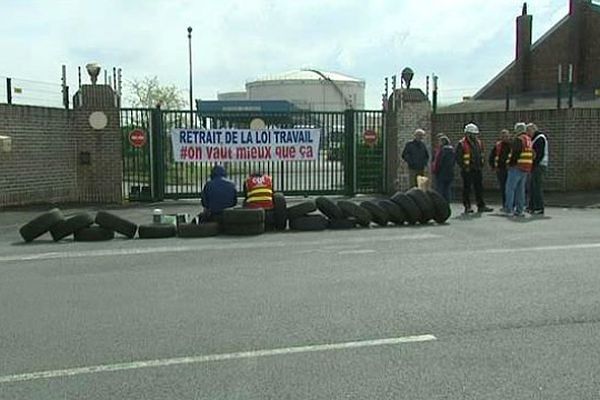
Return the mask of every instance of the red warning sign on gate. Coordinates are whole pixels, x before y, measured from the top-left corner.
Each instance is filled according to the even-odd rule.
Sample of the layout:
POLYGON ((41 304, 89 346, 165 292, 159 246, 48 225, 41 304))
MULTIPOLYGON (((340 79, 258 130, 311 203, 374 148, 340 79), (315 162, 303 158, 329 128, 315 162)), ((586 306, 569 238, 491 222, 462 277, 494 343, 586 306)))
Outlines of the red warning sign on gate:
POLYGON ((146 143, 147 141, 146 134, 143 130, 139 129, 133 129, 129 134, 129 141, 132 146, 138 148, 143 147, 146 143))
POLYGON ((374 145, 377 141, 377 133, 373 130, 368 129, 364 131, 363 136, 364 142, 368 145, 374 145))

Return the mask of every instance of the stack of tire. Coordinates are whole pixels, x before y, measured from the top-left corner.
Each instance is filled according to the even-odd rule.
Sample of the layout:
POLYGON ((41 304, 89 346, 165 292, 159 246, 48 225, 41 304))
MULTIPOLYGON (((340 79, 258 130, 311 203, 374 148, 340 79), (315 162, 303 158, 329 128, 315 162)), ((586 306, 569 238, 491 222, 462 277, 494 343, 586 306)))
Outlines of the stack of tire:
POLYGON ((364 201, 359 204, 346 200, 338 200, 337 205, 342 212, 343 216, 353 221, 358 225, 368 228, 372 222, 379 226, 387 226, 391 223, 398 226, 405 225, 426 224, 433 220, 440 224, 445 223, 451 215, 451 210, 447 201, 435 191, 425 191, 415 188, 404 193, 399 191, 388 199, 380 199, 364 201))
POLYGON ((49 232, 53 240, 57 242, 73 235, 74 240, 80 242, 90 242, 112 240, 115 236, 115 231, 129 238, 133 238, 138 230, 138 226, 133 223, 113 214, 103 211, 98 212, 95 218, 90 214, 86 212, 77 213, 68 217, 64 216, 60 209, 55 208, 37 217, 21 227, 19 233, 26 242, 30 242, 49 232))
POLYGON ((265 232, 265 210, 260 208, 256 209, 250 208, 231 208, 223 211, 221 226, 222 234, 238 236, 259 235, 265 232))
POLYGON ((397 206, 403 211, 405 220, 408 224, 426 224, 433 220, 439 224, 445 223, 449 218, 451 214, 451 210, 448 202, 439 194, 432 190, 424 191, 417 188, 413 188, 404 193, 400 192, 395 193, 389 200, 397 206))
POLYGON ((289 222, 289 229, 295 231, 321 231, 327 229, 328 225, 328 221, 326 217, 319 213, 317 213, 317 206, 315 200, 309 199, 287 208, 287 215, 289 222))

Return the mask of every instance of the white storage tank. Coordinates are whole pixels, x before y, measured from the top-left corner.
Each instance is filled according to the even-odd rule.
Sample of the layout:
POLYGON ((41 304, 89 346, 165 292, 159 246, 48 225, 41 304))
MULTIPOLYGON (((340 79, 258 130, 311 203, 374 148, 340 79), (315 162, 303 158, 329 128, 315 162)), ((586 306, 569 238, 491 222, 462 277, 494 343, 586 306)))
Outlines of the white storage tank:
POLYGON ((339 73, 309 69, 304 69, 287 72, 276 76, 272 76, 247 83, 246 90, 248 100, 286 100, 291 102, 299 108, 307 110, 337 112, 349 109, 364 109, 365 97, 365 81, 339 73))

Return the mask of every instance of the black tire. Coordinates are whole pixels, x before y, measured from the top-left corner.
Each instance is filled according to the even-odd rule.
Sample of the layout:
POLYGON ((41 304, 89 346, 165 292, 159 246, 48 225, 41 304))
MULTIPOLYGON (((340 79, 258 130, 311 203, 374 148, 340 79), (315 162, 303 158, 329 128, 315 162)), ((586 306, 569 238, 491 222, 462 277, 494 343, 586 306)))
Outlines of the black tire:
POLYGON ((30 242, 47 232, 54 226, 64 220, 64 217, 62 213, 57 207, 47 212, 38 216, 20 228, 19 232, 25 242, 30 242))
POLYGON ((449 219, 451 215, 451 209, 449 203, 437 192, 433 190, 428 190, 426 193, 432 202, 434 206, 435 212, 434 219, 436 223, 441 224, 445 223, 449 219))
POLYGON ((406 217, 405 213, 402 208, 391 200, 380 200, 378 203, 379 206, 386 211, 389 217, 390 222, 392 222, 397 225, 403 225, 407 218, 406 217))
POLYGON ((99 226, 119 233, 129 238, 134 238, 138 228, 136 224, 118 216, 105 211, 99 211, 96 216, 95 221, 99 226))
POLYGON ((88 213, 78 213, 54 225, 50 230, 50 232, 54 241, 58 241, 69 236, 82 229, 90 226, 94 223, 94 218, 88 213))
POLYGON ((304 216, 317 210, 316 203, 312 200, 307 200, 293 206, 288 207, 287 211, 288 217, 290 221, 297 218, 304 216))
POLYGON ((322 231, 328 228, 328 220, 324 216, 320 215, 304 215, 290 220, 290 229, 297 231, 322 231))
POLYGON ((413 199, 413 200, 419 208, 421 212, 421 217, 418 221, 422 224, 426 224, 435 217, 435 211, 433 203, 423 190, 417 188, 413 188, 406 192, 406 195, 413 199))
POLYGON ((368 227, 372 220, 372 216, 368 211, 361 207, 357 204, 347 200, 339 200, 337 203, 338 207, 342 210, 344 217, 350 217, 355 218, 357 223, 364 227, 368 227))
POLYGON ((273 209, 275 221, 275 229, 281 231, 285 230, 287 227, 288 216, 287 209, 287 203, 285 197, 282 193, 275 193, 273 196, 274 209, 273 209))
POLYGON ((265 227, 264 223, 250 224, 244 224, 224 226, 222 228, 223 233, 227 235, 241 236, 245 236, 258 235, 265 233, 265 227))
POLYGON ((355 228, 356 224, 357 223, 355 219, 343 218, 345 219, 330 219, 329 222, 328 228, 334 230, 346 230, 355 228))
POLYGON ((233 208, 223 210, 222 219, 222 224, 227 226, 238 225, 244 225, 248 224, 252 225, 263 224, 264 227, 265 217, 265 210, 261 208, 233 208))
POLYGON ((199 238, 217 236, 220 230, 218 223, 214 222, 207 222, 209 223, 195 224, 192 223, 188 224, 178 224, 177 231, 178 237, 185 238, 199 238))
POLYGON ((344 219, 343 211, 338 207, 336 203, 330 199, 326 197, 320 197, 316 199, 316 205, 319 211, 327 217, 332 220, 344 219))
POLYGON ((386 211, 381 207, 374 201, 363 201, 359 205, 368 211, 372 217, 373 222, 381 226, 387 226, 389 221, 389 217, 386 211))
POLYGON ((146 225, 140 225, 138 229, 138 235, 140 239, 149 239, 168 238, 175 237, 177 232, 176 226, 172 224, 148 224, 146 225))
POLYGON ((275 214, 274 209, 272 210, 266 210, 265 213, 265 231, 271 232, 275 230, 276 229, 275 224, 275 214))
POLYGON ((114 239, 115 233, 113 230, 107 229, 100 226, 91 226, 79 230, 74 233, 74 241, 83 242, 87 242, 106 241, 114 239))
POLYGON ((421 218, 421 213, 420 209, 410 197, 401 192, 398 192, 391 197, 391 201, 392 201, 401 207, 405 214, 407 222, 412 225, 416 224, 421 218))

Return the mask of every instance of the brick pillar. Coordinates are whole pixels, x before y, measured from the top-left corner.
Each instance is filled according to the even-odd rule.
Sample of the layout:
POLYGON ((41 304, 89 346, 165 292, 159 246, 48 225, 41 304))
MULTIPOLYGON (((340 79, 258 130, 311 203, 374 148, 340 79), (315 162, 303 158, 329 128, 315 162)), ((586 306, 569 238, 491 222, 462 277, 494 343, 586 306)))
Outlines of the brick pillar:
POLYGON ((406 164, 402 159, 401 155, 405 145, 409 141, 413 139, 415 130, 419 128, 425 130, 428 134, 425 141, 431 153, 431 131, 432 127, 431 118, 431 104, 421 89, 401 89, 396 91, 395 96, 395 106, 393 105, 394 101, 390 101, 390 109, 387 121, 387 149, 388 153, 387 162, 388 179, 387 186, 388 193, 398 190, 404 191, 409 189, 408 178, 408 168, 406 164))
POLYGON ((76 144, 77 176, 77 192, 74 197, 80 202, 87 203, 122 203, 123 160, 122 155, 122 139, 120 130, 119 111, 117 104, 117 98, 111 87, 107 85, 83 85, 74 97, 74 133, 76 144))

